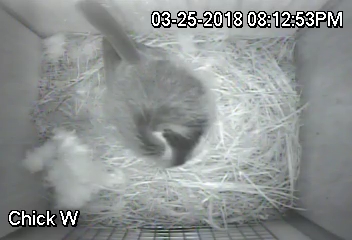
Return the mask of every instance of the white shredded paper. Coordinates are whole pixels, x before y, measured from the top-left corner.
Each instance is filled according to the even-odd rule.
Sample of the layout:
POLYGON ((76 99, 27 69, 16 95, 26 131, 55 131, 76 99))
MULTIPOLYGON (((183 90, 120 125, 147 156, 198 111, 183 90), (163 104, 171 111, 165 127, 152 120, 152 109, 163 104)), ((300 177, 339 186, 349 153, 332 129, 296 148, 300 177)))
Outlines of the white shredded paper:
POLYGON ((96 223, 134 227, 149 225, 165 226, 209 224, 213 227, 221 228, 231 223, 241 223, 248 220, 265 220, 274 213, 293 207, 295 202, 294 193, 295 182, 298 176, 301 150, 298 139, 300 106, 299 101, 300 97, 296 90, 293 60, 294 37, 251 39, 221 39, 217 36, 181 35, 171 34, 146 36, 140 37, 133 35, 136 41, 152 46, 161 47, 185 61, 207 81, 211 83, 212 91, 216 99, 217 119, 209 139, 195 158, 184 166, 166 170, 158 169, 141 159, 137 159, 127 149, 123 149, 115 139, 109 126, 102 125, 101 112, 101 97, 105 90, 102 58, 100 50, 100 36, 77 34, 65 35, 65 49, 55 60, 48 56, 51 51, 47 51, 43 59, 43 76, 40 83, 40 99, 33 110, 33 118, 44 141, 52 136, 52 130, 58 127, 76 131, 77 137, 93 151, 92 159, 102 163, 107 171, 118 170, 124 172, 124 180, 116 180, 113 187, 103 187, 81 210, 81 215, 96 223))

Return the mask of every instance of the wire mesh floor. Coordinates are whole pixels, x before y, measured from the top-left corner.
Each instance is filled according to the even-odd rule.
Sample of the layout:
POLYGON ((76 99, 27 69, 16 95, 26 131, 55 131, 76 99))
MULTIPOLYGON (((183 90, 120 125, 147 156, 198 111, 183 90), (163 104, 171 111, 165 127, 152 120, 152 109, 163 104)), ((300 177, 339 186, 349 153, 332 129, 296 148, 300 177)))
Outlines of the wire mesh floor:
POLYGON ((62 239, 65 240, 153 240, 225 240, 280 240, 262 224, 258 224, 256 225, 251 225, 235 226, 231 227, 227 230, 216 230, 209 228, 188 228, 190 229, 182 228, 169 230, 155 229, 124 230, 113 228, 76 228, 62 239))

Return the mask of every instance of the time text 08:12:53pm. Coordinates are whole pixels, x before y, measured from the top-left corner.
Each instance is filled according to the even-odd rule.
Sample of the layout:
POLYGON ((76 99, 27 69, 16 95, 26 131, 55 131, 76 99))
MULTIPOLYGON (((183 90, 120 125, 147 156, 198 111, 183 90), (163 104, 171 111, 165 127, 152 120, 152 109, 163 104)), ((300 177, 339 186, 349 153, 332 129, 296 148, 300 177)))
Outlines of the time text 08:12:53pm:
POLYGON ((195 11, 179 11, 174 18, 170 11, 153 11, 151 15, 151 23, 154 28, 170 28, 174 25, 178 28, 194 28, 198 27, 211 28, 242 28, 246 25, 250 28, 271 28, 272 26, 276 28, 319 28, 322 23, 326 23, 329 28, 343 28, 343 12, 341 11, 335 13, 330 11, 297 11, 294 13, 287 11, 268 13, 264 11, 250 11, 245 14, 240 11, 229 11, 225 12, 219 11, 204 11, 201 15, 195 11))

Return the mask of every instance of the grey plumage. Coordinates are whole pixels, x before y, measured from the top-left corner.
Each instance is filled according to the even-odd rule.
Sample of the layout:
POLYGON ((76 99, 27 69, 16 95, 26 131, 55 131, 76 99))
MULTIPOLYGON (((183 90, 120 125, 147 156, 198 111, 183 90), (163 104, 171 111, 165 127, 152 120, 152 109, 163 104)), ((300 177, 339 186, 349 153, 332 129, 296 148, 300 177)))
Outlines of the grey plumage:
POLYGON ((206 88, 198 78, 185 66, 174 61, 166 55, 161 57, 159 52, 154 55, 136 48, 134 43, 130 40, 119 24, 102 5, 90 0, 84 0, 78 3, 80 9, 91 24, 97 28, 104 36, 102 46, 106 81, 108 86, 104 102, 104 109, 107 120, 118 129, 118 139, 128 148, 134 151, 137 155, 153 159, 160 166, 167 167, 180 166, 188 160, 193 150, 208 129, 211 123, 210 104, 206 88), (167 149, 171 149, 170 156, 166 155, 167 149), (156 133, 162 133, 160 138, 156 133))

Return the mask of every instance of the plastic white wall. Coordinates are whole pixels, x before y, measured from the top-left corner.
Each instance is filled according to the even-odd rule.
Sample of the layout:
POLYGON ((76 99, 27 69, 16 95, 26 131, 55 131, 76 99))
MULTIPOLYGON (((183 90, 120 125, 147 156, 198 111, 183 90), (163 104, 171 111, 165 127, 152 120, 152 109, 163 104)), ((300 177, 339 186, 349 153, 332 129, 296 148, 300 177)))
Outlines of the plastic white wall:
POLYGON ((6 13, 0 9, 0 100, 0 193, 1 197, 0 204, 0 237, 16 229, 10 227, 7 220, 7 217, 10 211, 18 209, 29 211, 36 209, 39 211, 47 209, 47 204, 42 197, 43 196, 42 185, 40 179, 29 173, 21 166, 20 162, 24 157, 25 150, 36 143, 37 137, 29 117, 30 109, 37 96, 37 85, 40 73, 41 55, 41 43, 38 37, 6 13))
POLYGON ((336 6, 335 11, 344 11, 344 27, 340 29, 331 29, 324 27, 320 29, 310 29, 303 32, 301 37, 297 44, 297 77, 303 88, 303 101, 309 101, 310 105, 308 110, 303 115, 303 126, 300 133, 303 152, 300 180, 298 187, 301 198, 301 205, 308 210, 302 214, 329 231, 346 239, 352 239, 352 1, 346 0, 336 6))

